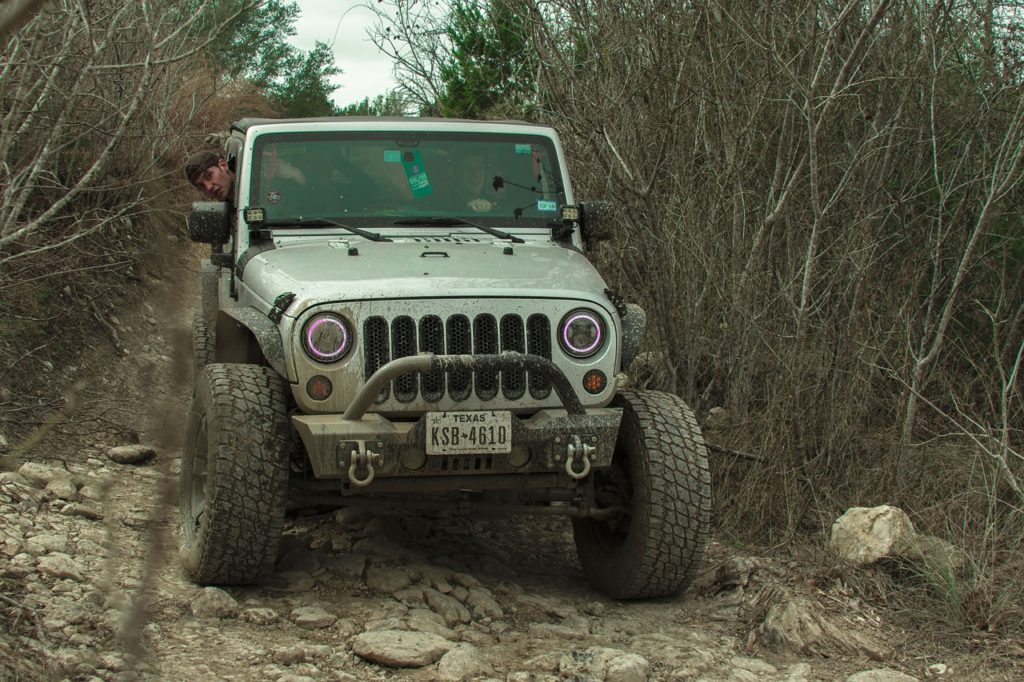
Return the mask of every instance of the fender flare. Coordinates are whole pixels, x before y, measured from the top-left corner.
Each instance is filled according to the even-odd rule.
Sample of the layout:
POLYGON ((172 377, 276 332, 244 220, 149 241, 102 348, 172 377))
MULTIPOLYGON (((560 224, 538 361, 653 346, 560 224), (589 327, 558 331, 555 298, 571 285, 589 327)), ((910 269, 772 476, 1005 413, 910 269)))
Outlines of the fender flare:
POLYGON ((265 315, 252 308, 233 308, 220 310, 216 322, 216 362, 259 364, 262 359, 283 377, 288 378, 282 338, 278 326, 265 315))

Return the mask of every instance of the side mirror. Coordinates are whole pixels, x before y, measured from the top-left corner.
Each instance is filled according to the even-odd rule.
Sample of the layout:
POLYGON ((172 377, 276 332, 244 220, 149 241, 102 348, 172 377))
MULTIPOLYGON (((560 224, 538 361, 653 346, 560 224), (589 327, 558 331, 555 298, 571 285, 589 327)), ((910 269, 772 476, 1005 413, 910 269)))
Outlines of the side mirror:
POLYGON ((189 238, 194 242, 216 244, 226 242, 230 234, 228 203, 224 202, 195 202, 187 219, 187 223, 189 238))
POLYGON ((612 237, 611 220, 613 206, 610 202, 600 201, 584 202, 579 204, 579 218, 581 233, 584 239, 591 243, 608 239, 612 237))

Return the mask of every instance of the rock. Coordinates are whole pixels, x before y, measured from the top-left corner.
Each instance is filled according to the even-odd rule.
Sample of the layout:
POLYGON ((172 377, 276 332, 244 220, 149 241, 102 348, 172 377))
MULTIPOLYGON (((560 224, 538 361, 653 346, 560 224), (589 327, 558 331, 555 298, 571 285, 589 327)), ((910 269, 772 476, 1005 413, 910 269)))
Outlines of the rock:
POLYGON ((886 668, 881 669, 875 669, 856 673, 846 678, 846 682, 918 682, 917 678, 903 673, 886 668))
POLYGON ((409 613, 406 620, 406 625, 410 630, 437 635, 449 640, 455 639, 456 635, 454 631, 448 627, 445 619, 436 613, 428 609, 412 609, 409 613))
POLYGON ((101 511, 91 506, 82 503, 72 502, 63 507, 60 511, 63 515, 76 516, 92 520, 101 520, 105 517, 101 511))
POLYGON ((463 680, 483 676, 491 676, 495 670, 477 648, 467 645, 460 645, 445 653, 440 660, 437 671, 437 679, 449 682, 459 682, 463 680))
POLYGON ((81 582, 83 579, 82 566, 68 555, 60 552, 55 552, 39 558, 36 565, 38 570, 42 573, 60 579, 69 579, 81 582))
POLYGON ((366 571, 366 584, 368 588, 375 592, 383 594, 392 594, 408 587, 412 584, 407 572, 400 568, 378 567, 372 567, 366 571))
POLYGON ((419 558, 414 552, 393 541, 383 537, 369 537, 360 540, 353 545, 353 551, 359 553, 396 562, 407 561, 413 561, 419 558))
POLYGON ((279 617, 276 611, 270 608, 260 607, 254 607, 243 610, 240 616, 242 620, 257 625, 268 625, 277 621, 279 617))
POLYGON ((72 501, 78 497, 78 490, 74 483, 69 479, 55 479, 46 484, 44 491, 54 498, 62 500, 72 501))
POLYGON ((451 580, 458 585, 468 589, 481 588, 482 586, 481 582, 473 576, 465 573, 457 572, 451 575, 451 580))
POLYGON ((327 628, 333 625, 337 620, 336 616, 319 607, 313 606, 311 607, 299 607, 294 609, 291 613, 291 620, 300 627, 307 629, 318 629, 327 628))
POLYGON ((884 557, 893 556, 896 548, 910 546, 916 534, 914 527, 906 513, 896 507, 888 506, 881 506, 872 508, 855 507, 848 510, 832 526, 830 545, 837 554, 845 560, 861 565, 871 564, 884 557))
POLYGON ((407 607, 413 609, 425 605, 425 601, 422 589, 414 586, 395 592, 392 596, 402 604, 407 607))
POLYGON ((925 674, 926 678, 933 679, 946 675, 950 670, 947 665, 940 663, 929 665, 926 669, 925 674))
POLYGON ((452 643, 439 636, 427 633, 390 630, 365 632, 353 638, 351 644, 353 652, 360 657, 371 662, 394 667, 422 667, 434 663, 453 647, 452 643))
POLYGON ((275 648, 273 651, 272 657, 275 662, 284 665, 292 665, 306 661, 307 654, 304 648, 298 645, 292 646, 286 646, 275 648))
POLYGON ((408 543, 409 538, 406 532, 394 518, 382 518, 378 517, 368 521, 363 530, 367 534, 381 536, 402 545, 408 543))
POLYGON ((474 617, 478 619, 488 618, 499 619, 504 617, 504 611, 488 590, 484 588, 471 588, 465 602, 467 606, 471 609, 474 617))
POLYGON ((650 676, 651 670, 651 665, 645 658, 637 654, 627 653, 613 659, 608 665, 605 676, 605 682, 646 682, 650 676))
POLYGON ((61 534, 53 533, 44 533, 26 539, 24 545, 25 550, 37 556, 56 552, 67 555, 71 550, 71 546, 66 536, 61 534))
POLYGON ((833 621, 833 617, 802 597, 795 597, 782 590, 770 590, 761 596, 759 605, 764 611, 764 619, 755 631, 755 636, 762 644, 776 651, 788 649, 798 653, 807 654, 814 653, 831 657, 837 653, 849 655, 865 655, 875 660, 883 660, 889 656, 889 649, 883 642, 872 640, 870 636, 841 621, 833 621))
POLYGON ((755 560, 747 557, 731 556, 721 563, 715 573, 714 583, 719 591, 726 591, 738 588, 745 588, 749 585, 751 578, 761 565, 755 560))
POLYGON ((471 619, 471 615, 468 609, 453 597, 442 593, 434 589, 428 588, 423 590, 424 597, 431 610, 443 617, 449 626, 453 626, 460 623, 468 623, 471 619))
POLYGON ((19 468, 18 473, 32 485, 39 488, 43 488, 52 481, 57 480, 69 480, 73 477, 71 473, 65 469, 36 462, 27 462, 19 468))
POLYGON ((190 607, 193 614, 198 617, 219 618, 225 618, 233 616, 238 613, 239 606, 235 598, 222 589, 215 587, 204 587, 190 603, 190 607))
POLYGON ((728 423, 729 417, 728 411, 725 408, 717 406, 710 409, 705 419, 705 426, 709 429, 715 429, 723 427, 728 423))
POLYGON ((606 680, 608 682, 647 682, 651 671, 650 663, 641 656, 616 649, 604 647, 591 647, 585 650, 574 650, 562 656, 559 663, 559 672, 563 678, 606 680))
POLYGON ((776 668, 768 663, 759 659, 747 657, 736 656, 730 659, 729 663, 735 668, 745 670, 755 674, 757 676, 767 676, 774 675, 778 672, 776 668))
POLYGON ((9 484, 17 486, 24 486, 29 487, 33 484, 29 480, 18 472, 10 471, 2 471, 0 474, 0 485, 9 484))
POLYGON ((114 461, 123 464, 141 464, 149 461, 156 457, 156 450, 151 447, 143 445, 136 444, 134 445, 126 445, 110 448, 107 452, 107 456, 114 461))
POLYGON ((324 565, 328 571, 340 577, 349 578, 361 578, 366 569, 367 561, 367 556, 360 554, 344 554, 344 555, 328 558, 324 561, 324 565))

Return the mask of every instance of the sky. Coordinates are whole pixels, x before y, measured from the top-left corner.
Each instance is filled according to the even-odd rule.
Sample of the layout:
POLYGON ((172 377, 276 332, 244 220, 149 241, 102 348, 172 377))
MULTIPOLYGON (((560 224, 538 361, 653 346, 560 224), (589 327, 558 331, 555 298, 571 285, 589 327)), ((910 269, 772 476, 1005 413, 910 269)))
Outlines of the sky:
POLYGON ((382 94, 393 87, 392 64, 389 58, 379 52, 367 35, 367 29, 373 25, 374 14, 366 5, 368 0, 296 0, 302 13, 295 25, 296 35, 291 38, 290 43, 305 52, 313 48, 317 40, 333 46, 336 64, 344 72, 332 82, 341 86, 333 94, 335 105, 344 106, 382 94))

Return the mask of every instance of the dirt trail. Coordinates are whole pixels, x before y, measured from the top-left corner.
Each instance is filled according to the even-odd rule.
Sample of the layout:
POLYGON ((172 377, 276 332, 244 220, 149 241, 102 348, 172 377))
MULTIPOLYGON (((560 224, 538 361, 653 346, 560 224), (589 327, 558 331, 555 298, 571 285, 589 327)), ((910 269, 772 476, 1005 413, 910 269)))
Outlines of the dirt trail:
POLYGON ((178 568, 175 493, 180 454, 175 443, 188 398, 188 333, 196 287, 192 261, 161 279, 146 279, 147 299, 116 323, 123 349, 97 348, 66 375, 69 381, 85 373, 96 386, 87 410, 100 411, 107 428, 89 436, 50 438, 23 475, 0 475, 0 579, 4 628, 0 636, 0 679, 151 680, 433 680, 490 679, 517 682, 551 680, 904 680, 944 674, 962 680, 953 661, 895 646, 909 639, 856 599, 840 581, 810 583, 814 568, 746 556, 713 542, 697 585, 679 598, 633 603, 607 600, 588 588, 574 554, 569 521, 557 519, 473 519, 449 516, 377 518, 346 511, 291 519, 275 575, 262 586, 207 590, 186 582, 178 568), (112 461, 107 449, 132 440, 137 431, 143 445, 157 445, 155 458, 131 465, 112 461), (795 625, 806 639, 802 654, 771 615, 800 605, 812 615, 795 625), (815 622, 858 634, 846 643, 814 638, 815 622), (869 678, 854 674, 887 668, 869 678))

